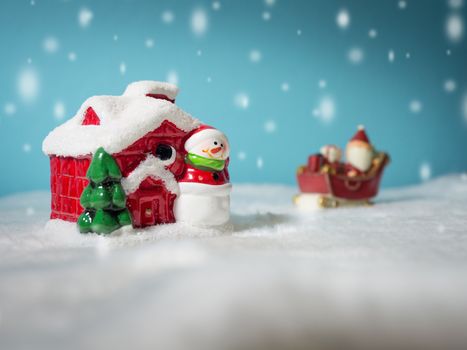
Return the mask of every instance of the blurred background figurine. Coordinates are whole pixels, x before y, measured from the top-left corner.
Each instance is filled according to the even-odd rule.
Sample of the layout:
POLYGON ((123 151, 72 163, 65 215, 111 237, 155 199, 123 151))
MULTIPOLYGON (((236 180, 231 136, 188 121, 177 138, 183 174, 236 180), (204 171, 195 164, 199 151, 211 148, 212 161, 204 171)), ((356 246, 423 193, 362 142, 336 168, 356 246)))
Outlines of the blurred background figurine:
POLYGON ((320 154, 322 157, 323 166, 321 167, 321 171, 326 172, 331 172, 335 173, 339 171, 340 162, 342 153, 340 148, 335 145, 326 145, 320 148, 320 154))
POLYGON ((299 208, 308 209, 335 207, 342 205, 370 205, 370 199, 376 196, 385 165, 389 163, 389 156, 385 153, 376 151, 370 141, 363 126, 359 126, 357 131, 346 146, 346 162, 341 162, 341 151, 339 147, 334 145, 326 145, 321 148, 319 154, 310 155, 307 166, 298 167, 297 180, 301 193, 294 197, 294 202, 299 208))

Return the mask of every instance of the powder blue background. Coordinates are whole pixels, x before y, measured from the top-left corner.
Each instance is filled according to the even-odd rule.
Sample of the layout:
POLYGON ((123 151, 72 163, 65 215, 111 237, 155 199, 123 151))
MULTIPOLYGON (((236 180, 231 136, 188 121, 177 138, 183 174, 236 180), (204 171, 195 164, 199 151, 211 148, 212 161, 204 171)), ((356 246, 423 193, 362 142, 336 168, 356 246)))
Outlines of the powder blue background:
POLYGON ((223 130, 229 135, 232 146, 231 174, 234 182, 278 182, 294 184, 295 168, 324 143, 336 143, 343 147, 359 123, 365 124, 371 139, 378 148, 389 151, 393 159, 384 179, 384 186, 406 185, 420 182, 420 164, 430 164, 433 176, 467 170, 467 123, 461 109, 461 101, 467 89, 467 52, 465 40, 453 44, 447 39, 444 28, 447 14, 456 11, 465 19, 466 3, 460 10, 451 10, 446 1, 406 0, 407 7, 401 11, 396 0, 362 1, 292 1, 278 0, 270 7, 263 1, 220 1, 221 8, 215 11, 210 1, 54 1, 2 1, 0 5, 0 129, 2 170, 0 194, 48 188, 48 159, 41 153, 41 142, 50 130, 62 122, 54 118, 53 105, 61 100, 66 108, 66 118, 72 116, 87 97, 97 94, 120 94, 130 81, 146 79, 165 80, 169 71, 177 71, 181 91, 177 102, 186 111, 223 130), (41 85, 35 101, 24 101, 17 89, 18 76, 24 68, 37 71, 41 85), (312 111, 324 96, 332 96, 337 112, 332 123, 326 124, 313 116, 312 111), (205 10, 210 25, 203 36, 196 36, 190 28, 190 16, 197 7, 205 10), (351 16, 351 25, 344 31, 336 25, 336 13, 345 7, 351 16), (350 63, 346 55, 352 47, 360 47, 366 56, 358 66, 350 63), (83 7, 89 8, 94 16, 89 26, 83 29, 76 18, 83 7), (44 39, 51 36, 59 41, 56 53, 48 53, 43 48, 44 39), (234 98, 240 92, 248 94, 250 102, 247 109, 235 105, 234 98), (443 89, 445 79, 456 80, 457 89, 450 94, 443 89), (416 114, 410 112, 409 105, 413 99, 422 102, 422 111, 416 114), (166 10, 172 11, 176 18, 169 24, 162 22, 161 15, 166 10), (249 52, 255 49, 261 51, 262 59, 256 63, 249 60, 249 52), (272 119, 278 127, 272 134, 265 131, 264 124, 272 119), (375 28, 379 35, 373 40, 367 35, 370 28, 375 28), (388 62, 389 49, 396 51, 396 61, 388 62), (8 114, 4 109, 9 104, 14 104, 17 112, 8 114), (154 39, 154 48, 145 47, 146 38, 154 39), (127 65, 125 75, 118 70, 122 61, 127 65), (73 62, 68 59, 69 52, 76 52, 77 59, 73 62), (323 89, 318 86, 320 79, 326 79, 327 87, 323 89), (272 18, 266 22, 261 16, 267 10, 272 18), (291 89, 285 93, 280 87, 286 81, 291 89), (262 157, 263 167, 257 168, 257 158, 262 157), (238 159, 238 152, 245 152, 245 160, 238 159), (29 152, 24 152, 24 143, 32 146, 29 152))

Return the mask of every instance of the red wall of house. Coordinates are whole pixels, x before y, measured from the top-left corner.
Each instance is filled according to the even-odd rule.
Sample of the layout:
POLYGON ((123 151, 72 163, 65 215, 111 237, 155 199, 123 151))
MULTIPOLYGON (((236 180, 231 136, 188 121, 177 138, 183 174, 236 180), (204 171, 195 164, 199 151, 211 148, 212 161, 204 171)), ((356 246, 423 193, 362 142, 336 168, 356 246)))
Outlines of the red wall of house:
POLYGON ((68 221, 76 221, 83 210, 79 202, 79 199, 83 190, 89 182, 86 178, 86 172, 89 166, 91 158, 87 157, 79 158, 50 156, 51 178, 51 219, 60 219, 68 221))
POLYGON ((183 172, 185 163, 184 160, 186 153, 184 149, 184 143, 187 133, 177 128, 175 125, 168 121, 164 121, 160 127, 150 132, 140 139, 122 151, 113 155, 122 172, 122 176, 126 177, 146 158, 147 154, 151 153, 155 155, 154 153, 158 144, 163 143, 170 144, 175 148, 177 155, 176 159, 172 165, 168 168, 175 176, 177 178, 181 176, 183 172))
MULTIPOLYGON (((60 219, 73 222, 76 222, 83 209, 79 203, 79 199, 83 190, 89 182, 86 178, 86 172, 89 166, 91 160, 91 156, 77 158, 69 157, 61 157, 50 155, 51 181, 51 219, 60 219)), ((183 173, 185 164, 184 160, 186 153, 184 149, 184 143, 187 133, 179 129, 172 123, 168 121, 164 121, 160 127, 150 132, 124 150, 114 155, 113 156, 120 168, 124 177, 128 176, 150 152, 155 156, 155 151, 158 144, 163 143, 171 145, 175 148, 177 154, 174 163, 168 168, 174 175, 178 179, 183 173)), ((173 218, 173 199, 167 209, 166 217, 173 218)), ((132 197, 133 200, 137 199, 137 195, 132 197)), ((137 211, 134 205, 133 210, 137 211)), ((136 212, 132 212, 132 215, 136 214, 136 212)), ((168 222, 172 222, 171 218, 168 222)))

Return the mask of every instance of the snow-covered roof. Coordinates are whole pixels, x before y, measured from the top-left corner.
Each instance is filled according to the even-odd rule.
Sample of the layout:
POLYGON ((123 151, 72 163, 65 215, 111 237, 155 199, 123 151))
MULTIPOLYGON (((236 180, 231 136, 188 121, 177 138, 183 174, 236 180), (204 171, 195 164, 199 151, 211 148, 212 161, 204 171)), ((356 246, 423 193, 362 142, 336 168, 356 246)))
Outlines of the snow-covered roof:
POLYGON ((157 94, 164 95, 174 100, 179 89, 174 85, 166 83, 147 81, 131 83, 122 96, 94 96, 85 101, 75 116, 49 133, 43 143, 43 152, 49 155, 68 156, 76 157, 91 154, 101 147, 111 154, 119 152, 126 148, 149 132, 157 128, 166 120, 171 122, 182 130, 188 132, 199 126, 200 122, 174 104, 166 100, 149 97, 145 94, 157 94), (100 125, 82 125, 85 113, 90 106, 95 111, 100 120, 100 125))

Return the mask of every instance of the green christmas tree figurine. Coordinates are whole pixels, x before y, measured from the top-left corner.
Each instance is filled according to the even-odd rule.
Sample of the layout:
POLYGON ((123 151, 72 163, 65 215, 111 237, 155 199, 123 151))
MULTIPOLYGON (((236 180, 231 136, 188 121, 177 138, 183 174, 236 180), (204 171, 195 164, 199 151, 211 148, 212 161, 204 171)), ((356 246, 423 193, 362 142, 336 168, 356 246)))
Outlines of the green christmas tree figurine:
POLYGON ((78 226, 81 233, 87 233, 91 232, 107 234, 123 226, 131 224, 131 217, 126 205, 126 199, 125 194, 120 182, 122 175, 118 166, 113 158, 101 146, 95 153, 91 163, 87 171, 86 177, 90 180, 89 184, 83 191, 80 198, 80 203, 85 209, 78 219, 78 226))

